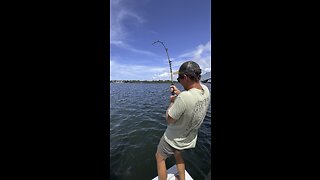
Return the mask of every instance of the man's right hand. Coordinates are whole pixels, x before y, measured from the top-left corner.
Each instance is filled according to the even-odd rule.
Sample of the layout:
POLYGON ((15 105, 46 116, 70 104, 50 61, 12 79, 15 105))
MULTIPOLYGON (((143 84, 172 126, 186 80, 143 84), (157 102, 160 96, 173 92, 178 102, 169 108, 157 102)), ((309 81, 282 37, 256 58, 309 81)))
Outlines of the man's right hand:
POLYGON ((179 89, 174 85, 171 85, 170 88, 171 93, 173 90, 174 94, 179 95, 181 93, 179 89))

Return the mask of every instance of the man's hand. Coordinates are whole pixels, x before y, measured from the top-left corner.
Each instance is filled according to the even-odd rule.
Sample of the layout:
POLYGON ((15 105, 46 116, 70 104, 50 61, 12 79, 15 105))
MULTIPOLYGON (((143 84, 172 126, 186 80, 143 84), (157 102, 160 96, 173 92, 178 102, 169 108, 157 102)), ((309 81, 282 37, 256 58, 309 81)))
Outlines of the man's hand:
POLYGON ((170 103, 173 103, 175 99, 177 96, 175 95, 171 96, 170 97, 170 103))
POLYGON ((170 88, 171 93, 173 90, 174 94, 179 95, 181 93, 179 89, 174 85, 171 85, 170 88))

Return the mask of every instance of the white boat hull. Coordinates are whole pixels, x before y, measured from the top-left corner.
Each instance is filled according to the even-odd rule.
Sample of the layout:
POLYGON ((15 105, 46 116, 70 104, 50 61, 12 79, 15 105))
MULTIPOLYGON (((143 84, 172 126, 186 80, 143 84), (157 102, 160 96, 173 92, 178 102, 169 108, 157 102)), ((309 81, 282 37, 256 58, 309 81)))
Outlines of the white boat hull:
MULTIPOLYGON (((177 174, 178 176, 178 172, 175 164, 174 166, 170 167, 167 171, 167 180, 175 180, 175 175, 177 174)), ((193 179, 185 169, 185 179, 188 180, 193 180, 193 179)), ((158 180, 158 176, 152 179, 153 180, 158 180)))

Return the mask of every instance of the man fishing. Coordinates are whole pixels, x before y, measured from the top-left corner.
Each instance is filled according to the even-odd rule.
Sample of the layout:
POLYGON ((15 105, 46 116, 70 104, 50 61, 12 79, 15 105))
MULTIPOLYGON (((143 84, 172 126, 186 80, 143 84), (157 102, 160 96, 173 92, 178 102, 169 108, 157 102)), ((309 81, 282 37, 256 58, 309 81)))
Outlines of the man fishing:
POLYGON ((210 101, 210 93, 208 88, 204 85, 200 83, 201 74, 201 70, 198 64, 192 61, 187 61, 180 66, 177 80, 186 90, 181 92, 176 86, 172 85, 170 87, 171 91, 175 94, 170 97, 170 103, 166 113, 166 120, 168 124, 167 128, 158 145, 156 155, 158 176, 160 180, 167 180, 167 174, 165 160, 172 155, 175 157, 177 169, 179 174, 179 179, 185 180, 185 163, 182 156, 182 151, 186 149, 195 148, 196 144, 198 131, 204 119, 207 112, 210 101))

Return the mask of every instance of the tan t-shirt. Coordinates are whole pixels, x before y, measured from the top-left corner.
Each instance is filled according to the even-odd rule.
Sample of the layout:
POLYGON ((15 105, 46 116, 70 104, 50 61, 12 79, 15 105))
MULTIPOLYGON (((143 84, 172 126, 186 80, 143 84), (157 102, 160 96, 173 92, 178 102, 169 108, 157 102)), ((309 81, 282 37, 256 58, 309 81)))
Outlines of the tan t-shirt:
POLYGON ((172 118, 176 120, 173 124, 169 124, 164 134, 164 138, 166 142, 176 149, 182 150, 183 149, 194 148, 196 144, 197 138, 198 130, 202 123, 204 119, 208 109, 210 101, 210 94, 209 90, 205 85, 201 84, 203 90, 198 89, 194 88, 190 89, 191 90, 181 92, 176 98, 171 108, 169 109, 168 113, 172 118))

